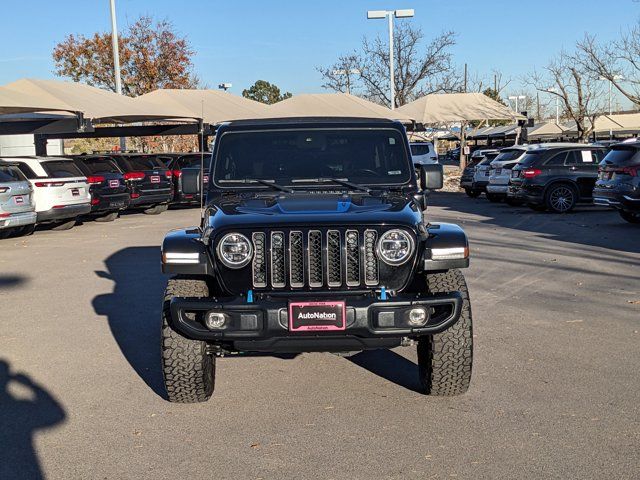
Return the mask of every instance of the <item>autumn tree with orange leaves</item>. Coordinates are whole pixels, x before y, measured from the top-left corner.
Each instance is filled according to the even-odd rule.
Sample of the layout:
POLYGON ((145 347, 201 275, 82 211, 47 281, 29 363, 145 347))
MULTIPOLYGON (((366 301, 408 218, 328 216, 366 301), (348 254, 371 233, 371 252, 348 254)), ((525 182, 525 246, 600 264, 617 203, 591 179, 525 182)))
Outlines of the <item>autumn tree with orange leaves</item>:
MULTIPOLYGON (((195 88, 199 82, 193 71, 192 59, 194 52, 186 39, 175 32, 171 23, 165 20, 155 21, 150 16, 142 16, 134 23, 126 27, 119 37, 119 51, 121 67, 122 90, 124 95, 135 97, 160 88, 195 88)), ((92 37, 70 34, 54 48, 55 74, 115 92, 114 71, 111 32, 96 32, 92 37)))

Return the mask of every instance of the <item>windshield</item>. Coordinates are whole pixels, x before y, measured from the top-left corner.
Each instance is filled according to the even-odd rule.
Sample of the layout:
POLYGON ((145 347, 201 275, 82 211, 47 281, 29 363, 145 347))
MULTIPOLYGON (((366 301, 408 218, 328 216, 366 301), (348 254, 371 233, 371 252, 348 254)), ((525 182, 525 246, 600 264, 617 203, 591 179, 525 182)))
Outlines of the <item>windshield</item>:
POLYGON ((413 143, 415 144, 410 144, 411 153, 415 156, 419 156, 426 155, 430 153, 430 145, 428 144, 417 144, 413 143))
POLYGON ((519 165, 526 167, 528 167, 534 164, 546 150, 541 149, 539 150, 532 150, 527 152, 519 161, 519 165))
POLYGON ((510 150, 503 150, 496 156, 495 161, 512 161, 516 160, 524 154, 524 150, 518 149, 512 149, 510 150))
POLYGON ((214 175, 215 182, 223 186, 242 182, 247 179, 266 180, 282 185, 301 184, 304 179, 337 178, 366 185, 385 184, 403 184, 411 180, 411 164, 405 148, 405 137, 400 131, 393 129, 297 129, 291 130, 225 132, 218 141, 214 175))
POLYGON ((152 170, 165 169, 166 167, 157 157, 153 156, 126 156, 122 157, 125 163, 129 168, 131 170, 152 170))
POLYGON ((625 166, 640 164, 640 150, 632 147, 614 147, 605 157, 603 161, 604 165, 625 166))

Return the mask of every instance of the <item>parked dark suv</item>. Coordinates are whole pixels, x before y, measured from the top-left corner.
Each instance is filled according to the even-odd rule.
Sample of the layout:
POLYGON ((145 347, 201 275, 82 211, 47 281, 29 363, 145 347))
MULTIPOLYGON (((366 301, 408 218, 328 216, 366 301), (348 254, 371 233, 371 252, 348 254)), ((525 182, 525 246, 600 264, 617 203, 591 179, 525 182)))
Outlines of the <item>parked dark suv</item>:
POLYGON ((113 221, 118 215, 120 210, 124 210, 129 206, 130 196, 122 173, 112 158, 101 156, 80 156, 74 157, 75 163, 86 176, 91 196, 91 213, 97 221, 113 221))
MULTIPOLYGON (((199 170, 204 163, 204 172, 209 172, 211 160, 211 152, 194 153, 172 154, 167 154, 170 158, 168 165, 172 173, 174 189, 174 194, 173 203, 185 205, 200 205, 200 199, 199 195, 184 193, 182 187, 182 177, 183 169, 189 169, 194 168, 199 170)), ((204 182, 206 185, 209 176, 205 175, 204 182)))
POLYGON ((124 174, 124 178, 130 193, 130 209, 142 208, 145 214, 159 214, 167 210, 169 203, 173 197, 173 191, 172 174, 167 165, 155 154, 122 153, 122 154, 110 155, 124 174))
POLYGON ((615 208, 623 219, 631 223, 640 223, 640 142, 614 145, 600 164, 600 173, 594 189, 594 203, 615 208))
MULTIPOLYGON (((162 245, 163 272, 177 275, 169 280, 163 301, 162 366, 168 399, 177 402, 206 401, 214 391, 215 357, 240 352, 290 353, 313 352, 346 352, 417 345, 418 371, 425 393, 436 395, 464 394, 470 384, 472 363, 472 316, 468 291, 460 268, 468 267, 468 243, 465 233, 456 225, 426 221, 422 213, 427 189, 442 188, 442 165, 420 165, 420 180, 416 177, 405 129, 397 122, 368 119, 295 119, 238 121, 219 126, 206 190, 207 206, 199 226, 169 232, 162 245)), ((197 195, 201 177, 197 168, 183 172, 183 190, 197 195)))
POLYGON ((567 212, 573 209, 578 202, 592 202, 592 193, 598 174, 598 165, 607 152, 605 147, 580 144, 559 144, 541 144, 530 148, 513 169, 509 183, 508 197, 515 201, 522 201, 535 210, 550 210, 557 213, 567 212))

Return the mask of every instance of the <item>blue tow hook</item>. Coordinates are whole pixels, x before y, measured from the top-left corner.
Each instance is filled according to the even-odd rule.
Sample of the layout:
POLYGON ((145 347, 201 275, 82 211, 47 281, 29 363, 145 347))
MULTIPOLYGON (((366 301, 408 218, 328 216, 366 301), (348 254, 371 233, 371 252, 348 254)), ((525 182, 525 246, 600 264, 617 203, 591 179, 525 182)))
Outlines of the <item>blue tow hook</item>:
POLYGON ((387 300, 387 292, 385 287, 381 287, 380 296, 380 300, 385 301, 387 300))
POLYGON ((253 292, 252 290, 248 290, 247 295, 247 303, 253 303, 253 292))

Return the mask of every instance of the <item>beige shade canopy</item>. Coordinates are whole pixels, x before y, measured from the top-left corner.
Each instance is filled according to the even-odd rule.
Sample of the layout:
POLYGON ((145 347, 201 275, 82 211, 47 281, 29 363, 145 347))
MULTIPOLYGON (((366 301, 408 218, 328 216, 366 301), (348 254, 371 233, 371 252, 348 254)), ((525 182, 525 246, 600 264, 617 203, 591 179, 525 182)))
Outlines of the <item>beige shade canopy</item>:
POLYGON ((628 133, 636 133, 640 132, 640 113, 633 113, 629 114, 621 114, 603 115, 596 118, 595 123, 595 133, 605 133, 611 131, 621 133, 623 132, 628 133))
POLYGON ((269 116, 276 118, 291 117, 339 117, 372 118, 399 120, 405 123, 412 123, 412 117, 397 110, 392 110, 361 98, 345 93, 327 93, 325 94, 303 94, 297 95, 269 106, 269 116))
POLYGON ((38 105, 51 105, 66 106, 68 111, 80 112, 94 123, 124 123, 170 119, 191 119, 201 117, 191 115, 190 112, 171 106, 149 103, 80 83, 50 80, 22 79, 4 86, 7 89, 16 92, 31 100, 25 105, 33 104, 38 105))
POLYGON ((557 124, 554 122, 543 122, 535 125, 529 129, 527 134, 529 139, 533 139, 556 138, 565 135, 568 130, 568 128, 562 125, 557 124))
POLYGON ((267 116, 268 107, 264 104, 228 93, 215 90, 193 89, 160 89, 138 97, 136 101, 162 106, 170 110, 174 109, 189 112, 191 116, 203 117, 204 121, 214 125, 226 121, 245 119, 263 118, 267 116))
POLYGON ((5 87, 0 87, 0 114, 18 114, 42 112, 68 112, 72 113, 76 111, 72 106, 56 99, 40 99, 24 93, 5 87))
POLYGON ((429 94, 397 109, 397 111, 413 118, 419 123, 426 124, 441 124, 465 121, 496 120, 525 120, 523 116, 496 101, 481 93, 457 93, 453 94, 429 94))

